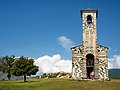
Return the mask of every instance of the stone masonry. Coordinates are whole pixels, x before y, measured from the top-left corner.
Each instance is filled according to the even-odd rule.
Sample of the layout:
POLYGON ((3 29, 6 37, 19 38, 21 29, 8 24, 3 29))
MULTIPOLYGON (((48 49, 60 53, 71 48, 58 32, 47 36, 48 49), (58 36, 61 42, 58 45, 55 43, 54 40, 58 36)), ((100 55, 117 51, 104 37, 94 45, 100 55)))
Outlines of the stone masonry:
POLYGON ((82 80, 91 79, 90 74, 93 70, 95 74, 94 78, 98 80, 105 79, 103 80, 108 79, 108 57, 107 52, 108 54, 108 48, 104 46, 97 44, 97 37, 96 28, 97 30, 96 25, 96 20, 98 16, 98 10, 85 9, 87 10, 81 10, 82 26, 82 35, 83 39, 82 44, 71 48, 72 52, 72 78, 76 80, 82 80))

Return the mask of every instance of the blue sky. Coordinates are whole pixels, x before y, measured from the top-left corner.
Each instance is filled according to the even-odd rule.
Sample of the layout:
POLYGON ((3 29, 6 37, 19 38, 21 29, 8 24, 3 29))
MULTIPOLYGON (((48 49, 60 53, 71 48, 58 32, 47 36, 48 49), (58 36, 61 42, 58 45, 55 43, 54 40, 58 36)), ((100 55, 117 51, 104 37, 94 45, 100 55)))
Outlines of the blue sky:
POLYGON ((109 55, 108 53, 109 58, 113 56, 114 55, 119 55, 120 53, 120 42, 119 38, 120 32, 120 4, 119 6, 120 0, 0 0, 0 56, 11 55, 19 56, 23 55, 28 57, 37 58, 44 55, 49 55, 60 54, 62 58, 67 59, 71 59, 71 52, 60 45, 60 43, 58 39, 62 36, 64 36, 71 40, 76 45, 78 45, 82 43, 82 30, 81 23, 80 10, 82 10, 88 8, 88 6, 93 9, 98 9, 97 29, 98 39, 98 43, 102 45, 107 46, 109 49, 109 55))

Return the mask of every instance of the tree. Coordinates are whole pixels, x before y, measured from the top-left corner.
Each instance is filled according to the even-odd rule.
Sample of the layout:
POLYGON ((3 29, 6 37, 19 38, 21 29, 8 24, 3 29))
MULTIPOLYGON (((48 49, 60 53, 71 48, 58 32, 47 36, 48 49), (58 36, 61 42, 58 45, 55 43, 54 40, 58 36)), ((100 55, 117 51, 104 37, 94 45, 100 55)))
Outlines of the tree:
POLYGON ((15 56, 13 55, 11 56, 5 56, 1 58, 2 60, 1 64, 0 65, 1 70, 3 73, 7 73, 8 80, 10 80, 11 76, 11 68, 15 59, 15 56))
POLYGON ((24 78, 24 82, 26 82, 26 76, 35 75, 38 70, 38 66, 35 66, 34 63, 34 59, 28 59, 27 57, 21 56, 21 57, 16 59, 12 67, 12 74, 16 76, 22 76, 23 74, 24 78))
POLYGON ((0 57, 0 71, 2 71, 2 57, 0 57))

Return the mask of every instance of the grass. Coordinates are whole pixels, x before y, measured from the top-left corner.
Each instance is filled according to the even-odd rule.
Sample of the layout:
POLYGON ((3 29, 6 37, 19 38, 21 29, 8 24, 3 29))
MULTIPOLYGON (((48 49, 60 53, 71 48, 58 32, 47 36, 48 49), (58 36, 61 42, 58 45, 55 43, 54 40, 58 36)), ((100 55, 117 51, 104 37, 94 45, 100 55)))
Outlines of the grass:
POLYGON ((120 79, 113 79, 110 81, 103 81, 105 82, 101 81, 76 81, 69 79, 28 79, 28 82, 25 82, 24 84, 23 80, 9 81, 0 81, 0 90, 120 90, 120 79))

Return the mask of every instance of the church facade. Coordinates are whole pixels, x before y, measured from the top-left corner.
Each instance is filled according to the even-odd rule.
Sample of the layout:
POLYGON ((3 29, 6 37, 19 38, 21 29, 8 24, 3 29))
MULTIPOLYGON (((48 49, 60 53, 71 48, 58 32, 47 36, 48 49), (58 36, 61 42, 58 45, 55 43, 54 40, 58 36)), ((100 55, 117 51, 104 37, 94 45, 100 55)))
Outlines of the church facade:
POLYGON ((76 80, 82 80, 91 79, 91 72, 95 71, 94 72, 94 79, 100 80, 103 79, 105 80, 108 79, 108 48, 104 46, 97 44, 97 30, 96 23, 98 15, 98 10, 94 10, 89 9, 85 10, 81 10, 82 26, 82 37, 83 39, 82 44, 71 48, 72 52, 72 78, 76 80))

